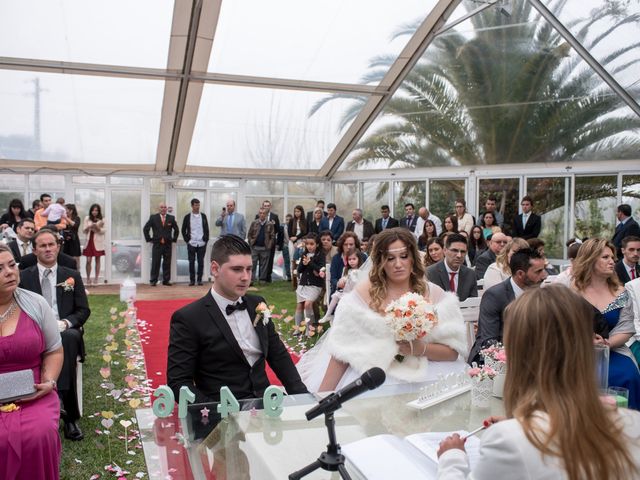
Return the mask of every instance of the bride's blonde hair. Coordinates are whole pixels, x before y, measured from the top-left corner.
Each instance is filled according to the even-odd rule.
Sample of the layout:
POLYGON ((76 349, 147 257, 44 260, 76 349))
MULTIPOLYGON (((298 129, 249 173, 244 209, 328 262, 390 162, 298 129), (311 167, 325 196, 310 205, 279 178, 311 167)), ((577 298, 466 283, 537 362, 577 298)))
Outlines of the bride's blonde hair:
POLYGON ((406 247, 408 256, 410 257, 412 262, 410 280, 410 291, 418 293, 424 296, 427 292, 427 285, 425 279, 425 269, 420 257, 415 238, 411 232, 406 228, 396 227, 398 228, 384 229, 377 237, 371 255, 372 266, 369 274, 369 278, 371 285, 369 291, 371 302, 370 306, 375 310, 379 312, 382 303, 387 295, 387 284, 388 280, 385 273, 384 268, 390 245, 396 241, 401 241, 406 247))

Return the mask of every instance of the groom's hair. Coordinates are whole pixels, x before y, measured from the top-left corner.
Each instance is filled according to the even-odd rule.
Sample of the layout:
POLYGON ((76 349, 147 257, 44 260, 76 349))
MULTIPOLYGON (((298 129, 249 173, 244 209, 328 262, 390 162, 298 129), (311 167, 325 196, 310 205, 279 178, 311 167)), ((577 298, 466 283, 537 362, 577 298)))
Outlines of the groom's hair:
POLYGON ((226 263, 231 255, 251 255, 251 248, 246 241, 235 235, 226 235, 221 237, 213 244, 211 256, 211 261, 214 261, 220 265, 226 263))

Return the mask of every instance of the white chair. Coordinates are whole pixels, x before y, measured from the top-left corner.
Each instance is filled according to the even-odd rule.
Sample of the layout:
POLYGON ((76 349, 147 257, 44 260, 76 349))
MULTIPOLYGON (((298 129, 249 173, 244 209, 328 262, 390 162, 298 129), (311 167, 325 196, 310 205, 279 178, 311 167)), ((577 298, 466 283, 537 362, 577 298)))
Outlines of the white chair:
POLYGON ((459 303, 465 324, 468 351, 470 351, 475 341, 476 333, 476 328, 479 315, 480 297, 469 297, 464 301, 459 303))
POLYGON ((328 307, 330 303, 331 287, 331 281, 330 268, 331 264, 327 263, 325 267, 325 305, 328 307))
POLYGON ((83 382, 82 367, 83 363, 80 360, 80 355, 77 358, 76 380, 77 396, 78 406, 81 417, 83 413, 83 382))

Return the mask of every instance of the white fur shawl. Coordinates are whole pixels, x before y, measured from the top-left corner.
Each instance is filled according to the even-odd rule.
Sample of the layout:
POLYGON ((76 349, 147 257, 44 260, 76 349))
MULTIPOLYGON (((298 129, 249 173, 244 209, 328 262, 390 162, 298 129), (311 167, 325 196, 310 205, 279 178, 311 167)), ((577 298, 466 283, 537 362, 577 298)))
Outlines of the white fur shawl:
MULTIPOLYGON (((401 380, 409 382, 420 381, 424 376, 428 360, 424 357, 407 356, 401 363, 393 360, 399 349, 393 335, 384 318, 369 307, 354 290, 343 297, 337 307, 333 323, 326 340, 326 346, 328 353, 338 360, 347 363, 358 372, 362 373, 373 367, 380 367, 388 374, 401 380)), ((426 338, 427 343, 438 343, 446 345, 457 351, 462 356, 466 355, 465 327, 457 296, 452 293, 445 293, 435 307, 438 318, 438 324, 426 338)))

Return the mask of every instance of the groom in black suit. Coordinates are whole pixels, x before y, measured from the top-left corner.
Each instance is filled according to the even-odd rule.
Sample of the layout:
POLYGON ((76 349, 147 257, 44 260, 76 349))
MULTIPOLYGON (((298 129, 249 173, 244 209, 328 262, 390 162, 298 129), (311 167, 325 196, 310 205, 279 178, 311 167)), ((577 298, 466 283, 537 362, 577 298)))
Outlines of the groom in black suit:
POLYGON ((221 387, 227 386, 236 398, 261 398, 269 384, 265 369, 266 361, 281 381, 289 394, 308 393, 284 345, 280 339, 272 321, 257 313, 256 308, 265 301, 262 297, 246 294, 252 278, 251 248, 245 241, 233 235, 228 235, 219 238, 212 247, 211 271, 214 281, 212 289, 202 298, 176 311, 171 319, 168 355, 167 380, 177 398, 181 386, 187 386, 196 395, 196 403, 218 401, 221 387))
POLYGON ((59 250, 58 234, 46 228, 42 228, 34 237, 34 252, 37 258, 37 264, 21 271, 20 287, 42 295, 53 309, 61 335, 64 352, 64 362, 57 384, 58 393, 65 410, 61 415, 64 421, 64 436, 72 440, 82 440, 83 435, 77 422, 80 416, 76 385, 77 365, 77 358, 84 360, 85 351, 83 337, 83 327, 90 314, 86 292, 79 272, 56 263, 59 250))

